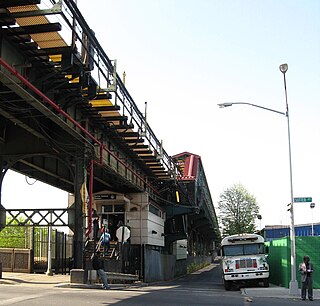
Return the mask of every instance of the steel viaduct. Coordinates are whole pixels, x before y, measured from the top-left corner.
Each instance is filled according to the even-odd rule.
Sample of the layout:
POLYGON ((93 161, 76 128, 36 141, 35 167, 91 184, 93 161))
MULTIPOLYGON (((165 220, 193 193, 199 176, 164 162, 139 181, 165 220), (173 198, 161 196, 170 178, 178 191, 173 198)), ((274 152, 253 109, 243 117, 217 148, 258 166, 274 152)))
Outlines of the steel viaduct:
POLYGON ((147 247, 156 252, 180 256, 176 241, 186 241, 187 256, 207 255, 220 238, 216 215, 200 156, 187 152, 169 156, 147 122, 146 115, 140 111, 117 73, 115 60, 110 60, 74 2, 70 0, 1 0, 0 5, 0 105, 0 218, 1 228, 11 225, 12 220, 16 220, 18 225, 35 226, 42 225, 69 226, 74 235, 74 268, 84 268, 84 242, 92 237, 93 212, 111 227, 120 221, 131 230, 130 244, 147 247), (1 203, 1 185, 8 169, 41 181, 70 193, 69 207, 58 210, 32 210, 22 206, 17 209, 6 209, 5 203, 1 203), (68 214, 68 222, 63 221, 63 214, 68 214))

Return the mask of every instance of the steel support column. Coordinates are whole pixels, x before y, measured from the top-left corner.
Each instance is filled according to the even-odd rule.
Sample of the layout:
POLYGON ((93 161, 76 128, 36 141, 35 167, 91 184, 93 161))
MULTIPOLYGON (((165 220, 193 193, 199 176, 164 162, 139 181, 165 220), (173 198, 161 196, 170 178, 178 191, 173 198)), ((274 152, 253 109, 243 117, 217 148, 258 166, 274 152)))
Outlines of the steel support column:
POLYGON ((74 245, 74 268, 83 268, 83 260, 84 256, 83 252, 84 246, 84 232, 82 206, 81 187, 84 181, 84 159, 78 156, 77 155, 75 162, 75 171, 74 190, 75 204, 74 202, 75 215, 74 245))
POLYGON ((5 209, 2 205, 2 185, 5 173, 6 173, 7 169, 8 168, 4 166, 4 161, 2 157, 0 155, 0 232, 3 228, 4 229, 6 222, 6 216, 5 209))
POLYGON ((2 157, 0 155, 0 208, 2 204, 2 186, 3 180, 5 173, 5 169, 3 164, 4 162, 2 157))

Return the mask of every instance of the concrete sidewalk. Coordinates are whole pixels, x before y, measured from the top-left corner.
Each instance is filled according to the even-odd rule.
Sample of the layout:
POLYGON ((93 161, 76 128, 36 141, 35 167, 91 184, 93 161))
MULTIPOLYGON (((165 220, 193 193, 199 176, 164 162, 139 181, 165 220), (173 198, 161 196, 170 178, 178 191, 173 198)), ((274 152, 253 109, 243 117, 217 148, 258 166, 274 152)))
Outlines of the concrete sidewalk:
POLYGON ((70 281, 70 275, 60 275, 47 276, 47 275, 43 273, 39 274, 34 273, 30 274, 28 273, 4 272, 2 273, 2 277, 0 280, 0 284, 17 285, 36 285, 34 284, 45 285, 54 286, 61 283, 69 283, 70 281))
MULTIPOLYGON (((299 295, 295 296, 289 295, 289 289, 287 288, 275 286, 271 284, 269 288, 243 288, 241 289, 242 295, 248 296, 249 298, 254 297, 272 297, 276 298, 295 299, 300 299, 300 289, 299 290, 299 295)), ((320 300, 320 289, 314 289, 313 292, 314 297, 313 295, 314 300, 320 300)))
MULTIPOLYGON (((17 285, 26 286, 35 285, 39 286, 64 287, 84 289, 100 289, 102 285, 97 283, 93 284, 70 283, 70 275, 64 275, 58 274, 51 276, 49 276, 43 273, 35 273, 31 274, 27 273, 23 273, 3 272, 0 280, 0 284, 11 285, 17 285)), ((110 284, 111 289, 117 289, 119 290, 128 288, 144 286, 145 284, 141 282, 134 282, 136 283, 124 284, 110 284)))

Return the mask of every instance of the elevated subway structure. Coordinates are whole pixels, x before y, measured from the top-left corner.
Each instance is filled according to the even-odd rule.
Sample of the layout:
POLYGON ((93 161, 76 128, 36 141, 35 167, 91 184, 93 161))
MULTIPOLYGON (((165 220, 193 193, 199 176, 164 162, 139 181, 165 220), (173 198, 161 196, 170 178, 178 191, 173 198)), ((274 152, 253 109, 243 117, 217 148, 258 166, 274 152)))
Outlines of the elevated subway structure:
MULTIPOLYGON (((73 1, 5 0, 0 3, 1 46, 0 53, 0 162, 1 166, 0 189, 7 170, 12 170, 59 188, 73 195, 66 211, 68 215, 68 225, 74 233, 74 266, 81 269, 84 265, 84 237, 92 237, 92 214, 94 209, 100 217, 100 221, 110 221, 119 203, 123 203, 123 223, 131 228, 131 243, 135 245, 147 245, 161 253, 172 253, 172 243, 178 240, 188 240, 189 255, 203 254, 209 250, 207 246, 220 239, 216 217, 202 166, 193 181, 195 188, 190 188, 190 181, 184 179, 181 161, 168 155, 153 132, 144 115, 139 110, 116 71, 116 60, 110 60, 73 1), (115 198, 107 198, 111 193, 115 198), (191 223, 196 224, 191 231, 191 223)), ((40 225, 27 214, 26 226, 48 225, 59 226, 64 224, 51 222, 46 212, 40 225)), ((9 213, 0 197, 0 211, 3 228, 3 216, 9 213)), ((22 212, 28 208, 18 207, 22 212)), ((19 215, 9 214, 17 219, 19 215)))
POLYGON ((211 243, 218 242, 217 236, 220 238, 219 229, 217 218, 212 201, 209 188, 207 182, 203 165, 200 156, 198 155, 187 152, 183 152, 172 157, 175 164, 178 168, 180 174, 177 178, 178 185, 183 194, 182 198, 184 203, 188 202, 193 203, 192 209, 187 205, 183 207, 179 207, 175 212, 174 210, 173 218, 177 218, 181 212, 182 216, 185 210, 189 210, 186 216, 188 221, 187 223, 188 249, 189 254, 197 255, 214 250, 215 246, 211 243), (183 198, 188 197, 188 199, 183 198))

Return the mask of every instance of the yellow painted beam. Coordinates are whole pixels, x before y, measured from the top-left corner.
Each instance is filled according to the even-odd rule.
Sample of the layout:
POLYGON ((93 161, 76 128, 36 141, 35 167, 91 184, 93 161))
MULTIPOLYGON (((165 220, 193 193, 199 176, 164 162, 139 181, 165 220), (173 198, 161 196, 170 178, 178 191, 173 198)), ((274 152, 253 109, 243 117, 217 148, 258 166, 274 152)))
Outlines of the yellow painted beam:
POLYGON ((105 99, 101 100, 97 99, 98 100, 91 100, 90 102, 93 107, 106 106, 111 106, 113 105, 111 101, 109 99, 105 99))
POLYGON ((62 60, 62 54, 58 54, 56 55, 49 55, 50 60, 53 62, 61 62, 62 60))

